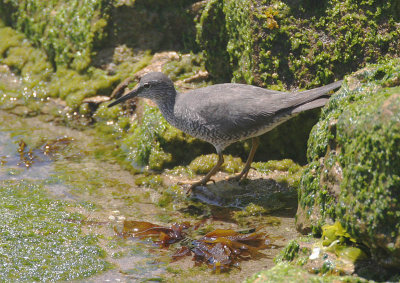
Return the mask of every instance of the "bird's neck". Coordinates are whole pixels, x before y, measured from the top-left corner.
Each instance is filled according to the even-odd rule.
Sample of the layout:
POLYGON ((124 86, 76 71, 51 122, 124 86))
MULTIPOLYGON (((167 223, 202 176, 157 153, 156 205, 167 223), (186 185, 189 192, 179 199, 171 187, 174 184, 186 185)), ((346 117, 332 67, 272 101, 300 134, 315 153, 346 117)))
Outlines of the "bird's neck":
POLYGON ((165 99, 160 99, 162 100, 155 101, 162 114, 167 121, 171 124, 174 124, 174 109, 176 97, 176 93, 173 95, 169 94, 168 96, 165 96, 165 99))

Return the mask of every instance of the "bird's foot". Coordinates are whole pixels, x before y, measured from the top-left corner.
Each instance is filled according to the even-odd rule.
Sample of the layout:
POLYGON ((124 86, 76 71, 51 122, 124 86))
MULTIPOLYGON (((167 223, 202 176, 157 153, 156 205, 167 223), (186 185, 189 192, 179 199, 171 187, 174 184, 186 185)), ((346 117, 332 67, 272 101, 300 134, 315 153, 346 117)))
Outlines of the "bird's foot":
POLYGON ((186 193, 189 194, 197 187, 200 186, 207 186, 207 183, 211 181, 212 182, 215 184, 216 183, 215 180, 208 178, 204 178, 199 181, 191 184, 186 193))
POLYGON ((250 168, 244 168, 241 173, 237 174, 239 175, 233 176, 228 178, 229 181, 235 181, 240 182, 247 178, 248 174, 250 169, 255 169, 252 167, 248 167, 250 168))
POLYGON ((239 182, 243 179, 245 179, 245 177, 243 177, 243 174, 237 174, 239 175, 228 177, 227 180, 230 181, 234 181, 239 182))

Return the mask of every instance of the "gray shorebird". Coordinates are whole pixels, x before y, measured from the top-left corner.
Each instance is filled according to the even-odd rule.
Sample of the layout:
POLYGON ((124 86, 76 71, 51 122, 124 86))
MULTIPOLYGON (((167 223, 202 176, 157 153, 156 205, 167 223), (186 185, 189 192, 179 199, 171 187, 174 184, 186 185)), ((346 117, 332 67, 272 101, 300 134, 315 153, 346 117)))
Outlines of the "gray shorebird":
POLYGON ((198 186, 205 185, 218 170, 224 161, 222 153, 225 148, 231 144, 238 141, 252 138, 252 146, 248 158, 242 171, 233 178, 239 180, 246 178, 259 143, 259 136, 271 130, 282 123, 304 111, 324 106, 328 99, 327 93, 341 86, 341 80, 315 89, 291 93, 265 89, 250 85, 231 83, 218 84, 181 93, 177 92, 172 81, 167 76, 160 72, 151 72, 142 77, 138 86, 132 91, 108 105, 110 107, 134 97, 142 97, 150 99, 155 102, 166 120, 172 125, 186 133, 210 143, 214 146, 218 155, 217 164, 199 181, 192 184, 190 190, 198 186))

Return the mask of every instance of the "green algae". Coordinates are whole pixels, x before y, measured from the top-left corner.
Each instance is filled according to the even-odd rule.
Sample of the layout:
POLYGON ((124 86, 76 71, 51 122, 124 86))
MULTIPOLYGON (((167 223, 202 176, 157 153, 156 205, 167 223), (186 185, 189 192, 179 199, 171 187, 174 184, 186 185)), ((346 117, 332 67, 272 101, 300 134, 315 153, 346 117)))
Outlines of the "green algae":
MULTIPOLYGON (((386 253, 396 255, 399 248, 395 246, 400 233, 399 216, 396 212, 400 210, 397 199, 400 186, 400 157, 399 152, 400 130, 399 126, 400 116, 398 115, 400 107, 400 87, 383 91, 375 95, 373 99, 368 101, 362 106, 354 104, 351 108, 342 115, 338 122, 338 141, 346 154, 340 157, 340 161, 343 166, 343 182, 341 186, 343 190, 340 200, 347 205, 336 209, 337 217, 343 221, 346 228, 350 230, 351 234, 371 246, 377 257, 387 257, 386 253), (376 245, 373 239, 378 233, 386 236, 385 244, 376 245), (357 123, 351 125, 347 122, 357 116, 357 123), (375 201, 370 204, 371 199, 375 201), (382 252, 382 247, 386 252, 382 252), (374 134, 370 135, 372 130, 374 134)), ((400 264, 394 257, 392 265, 400 264)))
MULTIPOLYGON (((353 103, 358 103, 359 107, 363 107, 363 101, 369 97, 373 97, 374 93, 373 91, 381 85, 385 85, 389 81, 395 80, 399 75, 399 61, 395 59, 384 63, 371 66, 360 71, 355 74, 354 79, 350 77, 339 92, 335 94, 321 113, 321 119, 314 127, 309 139, 307 155, 310 162, 302 177, 302 181, 299 199, 302 207, 312 208, 316 199, 321 207, 322 217, 319 219, 323 219, 329 215, 334 218, 335 214, 335 209, 334 198, 328 192, 326 187, 320 188, 321 168, 319 159, 325 156, 329 148, 335 149, 337 143, 335 140, 337 128, 336 123, 341 114, 353 103), (381 79, 376 80, 377 73, 381 79), (360 86, 357 81, 363 82, 360 86)), ((332 165, 336 159, 334 152, 329 162, 332 165)), ((316 231, 320 231, 320 224, 315 225, 316 231)), ((312 214, 309 210, 308 215, 312 214)))
POLYGON ((292 261, 299 256, 300 248, 300 246, 296 240, 293 240, 289 242, 282 251, 281 250, 277 257, 274 258, 274 262, 277 263, 284 261, 292 261))
POLYGON ((288 172, 285 174, 280 174, 274 178, 278 183, 295 188, 299 188, 301 178, 304 168, 290 159, 285 159, 281 160, 270 160, 266 162, 253 162, 251 166, 260 172, 269 174, 275 172, 273 171, 277 171, 288 172))
POLYGON ((158 189, 163 187, 163 181, 161 176, 159 175, 151 175, 149 176, 145 176, 136 178, 135 180, 135 184, 139 186, 146 186, 154 189, 158 189))
POLYGON ((74 205, 48 198, 46 189, 43 184, 24 181, 2 181, 0 192, 0 209, 2 217, 0 228, 0 237, 1 241, 0 252, 2 256, 0 267, 1 279, 7 282, 20 281, 49 281, 72 280, 91 276, 110 267, 108 263, 104 260, 105 254, 98 246, 98 237, 93 235, 83 235, 78 221, 83 218, 79 214, 68 212, 68 209, 74 205))
POLYGON ((292 265, 288 263, 282 262, 270 269, 265 271, 261 271, 248 278, 244 282, 248 283, 257 282, 318 282, 322 282, 326 283, 331 282, 350 282, 348 283, 357 282, 369 282, 369 281, 358 277, 348 276, 320 276, 313 274, 311 274, 304 270, 298 267, 292 265))
MULTIPOLYGON (((250 203, 241 210, 233 211, 232 215, 232 219, 236 221, 240 226, 244 227, 248 227, 251 225, 263 225, 274 226, 276 227, 282 224, 280 218, 269 215, 274 209, 272 206, 260 205, 261 203, 255 200, 259 204, 250 203)), ((282 200, 281 200, 280 207, 281 208, 285 205, 282 205, 282 200)))
POLYGON ((200 71, 205 71, 204 61, 202 53, 195 54, 192 53, 188 54, 182 55, 181 53, 178 60, 174 60, 163 65, 162 72, 166 74, 172 81, 183 80, 190 77, 194 75, 200 71))
POLYGON ((152 169, 154 167, 159 168, 162 162, 167 162, 171 160, 172 156, 170 155, 164 155, 162 151, 160 151, 160 142, 157 140, 169 125, 162 116, 158 109, 155 107, 146 106, 145 104, 141 123, 135 120, 128 132, 128 136, 122 140, 122 144, 121 148, 127 152, 128 160, 134 163, 134 166, 144 166, 150 163, 149 162, 151 153, 153 160, 157 163, 149 165, 152 169))
POLYGON ((290 263, 293 266, 301 266, 303 270, 316 274, 327 276, 335 275, 352 274, 357 267, 361 269, 368 268, 368 257, 361 247, 346 231, 339 222, 334 223, 336 224, 323 226, 323 234, 320 239, 310 238, 298 238, 289 242, 273 260, 278 265, 284 262, 290 263))
POLYGON ((226 21, 223 12, 224 0, 213 0, 208 2, 201 15, 196 26, 197 33, 196 34, 196 40, 202 49, 206 59, 205 64, 206 69, 211 73, 211 75, 216 82, 225 82, 230 80, 232 71, 229 59, 229 54, 226 49, 229 38, 226 29, 226 21))
POLYGON ((94 49, 105 37, 104 30, 107 24, 108 16, 105 12, 109 4, 105 1, 101 0, 95 1, 60 1, 56 0, 48 1, 37 1, 27 0, 25 1, 2 1, 0 14, 7 23, 25 34, 35 45, 39 46, 46 51, 53 66, 67 66, 79 71, 85 70, 89 66, 94 49))
POLYGON ((252 21, 251 9, 248 1, 244 0, 239 0, 237 1, 225 1, 223 9, 224 13, 226 16, 226 31, 229 36, 226 48, 227 51, 230 56, 230 62, 233 66, 232 80, 235 82, 245 82, 249 84, 254 84, 254 77, 251 71, 254 69, 253 52, 254 41, 255 40, 252 30, 252 21))
POLYGON ((399 5, 394 0, 385 2, 373 1, 347 2, 332 0, 319 4, 309 1, 299 1, 295 3, 288 3, 281 1, 262 1, 222 0, 209 2, 203 12, 197 25, 197 39, 206 57, 206 67, 217 81, 226 80, 231 78, 235 81, 281 89, 294 86, 308 87, 325 84, 363 66, 369 62, 376 62, 384 58, 399 55, 398 45, 400 38, 397 13, 399 5))
POLYGON ((176 185, 171 185, 166 188, 166 189, 162 190, 161 195, 158 199, 157 202, 157 206, 161 207, 162 208, 168 208, 173 210, 176 209, 172 206, 175 204, 183 203, 187 200, 187 196, 185 192, 179 185, 175 184, 176 185))
POLYGON ((311 225, 315 232, 319 232, 322 224, 330 219, 338 219, 352 237, 369 247, 372 256, 386 266, 398 266, 396 243, 399 233, 397 210, 398 210, 397 194, 399 170, 398 141, 399 130, 398 125, 399 87, 380 88, 387 85, 396 86, 400 72, 398 58, 360 70, 348 79, 343 89, 334 96, 322 113, 322 119, 315 127, 310 137, 308 155, 311 162, 303 175, 299 199, 299 210, 304 209, 306 217, 312 218, 311 225))
POLYGON ((353 246, 356 244, 356 240, 348 233, 346 231, 339 222, 335 222, 335 224, 331 225, 326 225, 322 226, 322 236, 321 238, 323 247, 327 247, 327 251, 333 252, 340 258, 347 259, 354 263, 359 260, 365 259, 368 257, 363 250, 356 246, 353 246))
POLYGON ((183 176, 191 178, 195 176, 195 173, 187 166, 176 166, 171 169, 165 169, 165 173, 169 175, 178 176, 183 177, 183 176))
MULTIPOLYGON (((203 155, 196 158, 187 166, 192 171, 197 174, 206 174, 216 165, 218 158, 218 154, 211 154, 207 155, 203 155)), ((242 161, 239 157, 234 157, 230 155, 224 155, 224 162, 221 167, 221 170, 228 173, 236 173, 240 171, 244 165, 242 161)))
MULTIPOLYGON (((60 118, 69 124, 72 120, 77 119, 80 114, 90 118, 93 110, 86 103, 82 103, 85 98, 97 95, 108 95, 117 82, 129 74, 121 74, 127 67, 127 62, 117 66, 118 74, 109 76, 106 71, 92 67, 88 68, 85 73, 79 73, 74 70, 60 67, 54 72, 44 52, 35 48, 25 39, 23 35, 7 27, 0 28, 0 33, 6 37, 1 46, 3 57, 0 62, 9 64, 13 71, 22 76, 22 91, 11 91, 7 88, 0 100, 3 108, 28 107, 18 112, 28 115, 37 115, 45 109, 49 111, 48 107, 43 107, 44 101, 49 98, 60 98, 66 102, 67 107, 61 110, 59 106, 47 113, 60 118), (78 108, 81 113, 77 112, 78 108)), ((113 136, 119 135, 129 128, 129 116, 121 115, 119 108, 107 109, 106 105, 101 105, 92 117, 100 122, 96 128, 113 136)), ((136 71, 146 65, 152 56, 146 51, 143 56, 131 63, 136 71)), ((152 151, 151 160, 153 164, 157 164, 160 168, 163 164, 162 149, 152 151)))
POLYGON ((246 218, 250 216, 259 216, 266 213, 267 211, 264 207, 251 203, 245 207, 244 210, 238 211, 239 212, 234 212, 234 219, 241 218, 246 218))
POLYGON ((350 241, 354 243, 357 241, 349 235, 339 222, 335 222, 335 224, 331 225, 326 225, 322 226, 322 245, 324 246, 328 246, 338 239, 339 243, 343 243, 347 241, 350 241))
POLYGON ((289 171, 293 173, 294 173, 300 170, 302 166, 300 166, 290 159, 284 159, 282 160, 270 160, 266 162, 255 162, 251 165, 259 171, 265 173, 269 173, 275 170, 282 171, 289 171))
POLYGON ((1 45, 2 55, 0 63, 4 63, 11 67, 13 71, 22 76, 24 90, 19 97, 24 101, 27 106, 34 107, 34 100, 42 100, 49 97, 64 99, 72 111, 78 109, 84 98, 100 94, 105 94, 110 93, 112 88, 119 79, 118 75, 110 76, 105 71, 94 68, 89 68, 85 74, 81 74, 73 70, 60 67, 54 72, 46 54, 42 51, 33 47, 30 43, 25 40, 23 35, 13 30, 8 27, 0 28, 0 33, 6 37, 4 41, 9 43, 1 45))

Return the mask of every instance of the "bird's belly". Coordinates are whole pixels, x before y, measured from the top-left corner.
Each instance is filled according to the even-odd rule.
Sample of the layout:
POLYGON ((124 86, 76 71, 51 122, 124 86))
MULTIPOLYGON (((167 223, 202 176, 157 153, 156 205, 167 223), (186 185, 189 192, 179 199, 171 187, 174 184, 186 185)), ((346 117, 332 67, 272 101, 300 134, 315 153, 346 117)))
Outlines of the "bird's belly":
POLYGON ((223 149, 233 143, 261 135, 271 130, 280 124, 288 120, 293 116, 289 115, 281 115, 283 116, 278 116, 272 121, 266 122, 265 124, 259 123, 253 125, 249 125, 249 127, 235 129, 234 127, 225 128, 219 125, 211 125, 206 123, 202 123, 195 119, 191 120, 187 119, 183 121, 180 118, 170 122, 172 125, 184 132, 192 136, 213 144, 218 149, 223 149))
POLYGON ((280 115, 282 116, 277 116, 273 121, 267 124, 262 125, 253 129, 249 129, 249 130, 246 136, 242 139, 240 140, 244 140, 250 138, 259 136, 268 132, 272 130, 276 127, 290 119, 294 117, 296 115, 280 115))
POLYGON ((222 149, 235 141, 231 141, 231 137, 225 135, 221 135, 221 133, 219 130, 209 126, 205 124, 200 123, 196 121, 192 121, 186 120, 183 123, 179 120, 175 120, 172 125, 185 133, 214 145, 214 147, 222 149))

